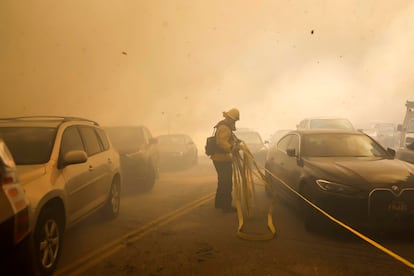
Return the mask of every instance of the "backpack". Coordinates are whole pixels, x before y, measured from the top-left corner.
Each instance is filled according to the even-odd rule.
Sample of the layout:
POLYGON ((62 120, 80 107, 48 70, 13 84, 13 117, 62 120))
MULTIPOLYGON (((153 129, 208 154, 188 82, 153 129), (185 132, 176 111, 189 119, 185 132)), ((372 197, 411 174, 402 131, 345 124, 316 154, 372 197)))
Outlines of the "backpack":
POLYGON ((216 151, 217 146, 216 142, 216 138, 215 134, 216 132, 216 128, 214 128, 213 133, 211 136, 207 137, 206 142, 205 149, 205 153, 208 157, 209 156, 213 155, 216 151))

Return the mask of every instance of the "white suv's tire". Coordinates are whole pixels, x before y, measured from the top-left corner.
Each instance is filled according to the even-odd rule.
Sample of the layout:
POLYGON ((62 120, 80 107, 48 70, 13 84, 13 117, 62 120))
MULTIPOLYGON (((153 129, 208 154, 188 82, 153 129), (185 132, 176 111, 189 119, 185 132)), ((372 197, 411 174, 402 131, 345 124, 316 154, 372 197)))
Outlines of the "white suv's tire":
POLYGON ((106 204, 104 205, 103 210, 105 218, 112 219, 116 218, 119 214, 120 206, 120 182, 117 180, 113 180, 106 204))
POLYGON ((62 240, 63 240, 64 224, 58 211, 51 209, 53 208, 46 207, 40 214, 35 228, 33 240, 34 244, 34 252, 36 267, 40 275, 51 275, 56 267, 61 254, 62 240))

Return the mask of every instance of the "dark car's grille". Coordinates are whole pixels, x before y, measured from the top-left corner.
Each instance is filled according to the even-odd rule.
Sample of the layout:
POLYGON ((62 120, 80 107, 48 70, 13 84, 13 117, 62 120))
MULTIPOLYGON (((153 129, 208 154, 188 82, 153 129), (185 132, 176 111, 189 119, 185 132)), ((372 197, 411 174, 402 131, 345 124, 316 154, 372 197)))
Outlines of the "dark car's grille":
POLYGON ((371 192, 369 196, 368 205, 368 212, 371 217, 379 218, 383 218, 392 216, 409 215, 414 215, 414 189, 404 189, 399 192, 394 192, 390 189, 376 189, 371 192))

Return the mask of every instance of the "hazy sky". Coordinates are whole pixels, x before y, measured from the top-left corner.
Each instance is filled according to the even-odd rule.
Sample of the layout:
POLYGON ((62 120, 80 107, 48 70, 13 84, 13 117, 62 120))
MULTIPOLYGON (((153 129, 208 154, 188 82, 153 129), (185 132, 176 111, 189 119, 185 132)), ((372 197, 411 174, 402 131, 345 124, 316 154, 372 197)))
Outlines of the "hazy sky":
POLYGON ((2 117, 29 115, 64 115, 88 117, 105 125, 124 124, 146 124, 155 135, 171 132, 191 133, 200 145, 221 117, 222 111, 235 107, 240 109, 241 119, 237 126, 257 128, 266 137, 280 128, 294 128, 297 122, 306 116, 348 116, 358 127, 374 120, 401 122, 404 116, 406 100, 414 100, 414 42, 414 2, 410 0, 308 0, 251 1, 219 0, 173 0, 169 1, 131 0, 1 0, 0 5, 0 87, 2 95, 0 113, 2 117))

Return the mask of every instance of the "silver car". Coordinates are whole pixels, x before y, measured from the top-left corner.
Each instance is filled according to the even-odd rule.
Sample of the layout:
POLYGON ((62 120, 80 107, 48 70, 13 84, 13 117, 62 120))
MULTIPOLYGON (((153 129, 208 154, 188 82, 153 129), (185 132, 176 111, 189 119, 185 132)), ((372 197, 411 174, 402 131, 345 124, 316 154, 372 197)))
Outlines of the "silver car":
POLYGON ((35 262, 40 274, 51 274, 55 269, 61 253, 63 233, 66 229, 98 210, 102 210, 106 217, 114 218, 118 215, 120 203, 120 190, 121 184, 119 154, 113 148, 104 130, 95 122, 83 118, 60 117, 29 117, 7 118, 0 119, 0 135, 7 143, 16 163, 20 181, 26 193, 30 206, 30 224, 32 228, 35 262))

